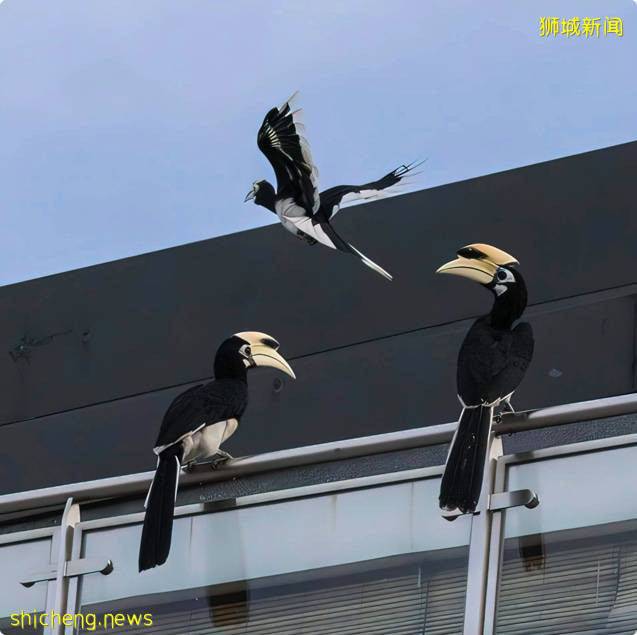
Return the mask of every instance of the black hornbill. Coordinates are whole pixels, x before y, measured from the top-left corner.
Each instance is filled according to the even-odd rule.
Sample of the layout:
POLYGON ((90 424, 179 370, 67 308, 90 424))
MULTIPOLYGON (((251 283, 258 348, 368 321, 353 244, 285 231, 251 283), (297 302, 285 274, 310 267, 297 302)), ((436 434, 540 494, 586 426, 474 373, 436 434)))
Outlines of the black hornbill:
POLYGON ((476 320, 465 337, 459 353, 457 371, 458 396, 463 408, 457 430, 451 444, 441 484, 439 500, 441 509, 450 511, 458 509, 463 513, 474 513, 479 500, 494 408, 501 404, 512 411, 510 399, 523 378, 533 355, 534 343, 532 328, 526 321, 512 326, 522 315, 527 303, 527 291, 523 276, 512 266, 520 263, 506 252, 485 244, 472 244, 458 250, 458 258, 440 267, 436 272, 462 276, 478 282, 494 294, 494 302, 490 313, 476 320))
POLYGON ((296 93, 279 108, 273 108, 267 113, 258 133, 257 144, 272 166, 276 176, 277 190, 266 180, 255 181, 244 201, 251 200, 277 214, 283 226, 294 235, 313 245, 319 242, 324 245, 356 256, 366 265, 391 281, 392 276, 339 236, 329 222, 343 205, 356 200, 368 200, 392 194, 402 179, 413 171, 420 163, 400 166, 376 181, 360 185, 342 185, 318 192, 318 170, 313 163, 308 142, 303 135, 305 129, 299 119, 300 109, 293 110, 292 102, 296 93))
POLYGON ((269 335, 259 332, 240 332, 225 340, 218 349, 214 361, 214 381, 194 386, 177 396, 170 405, 164 416, 154 450, 158 458, 157 468, 146 499, 146 509, 139 553, 139 571, 163 564, 167 559, 170 549, 174 509, 180 469, 203 459, 218 456, 226 460, 232 457, 219 446, 235 432, 248 403, 247 370, 259 366, 268 366, 278 369, 295 379, 292 368, 277 351, 279 343, 269 335))

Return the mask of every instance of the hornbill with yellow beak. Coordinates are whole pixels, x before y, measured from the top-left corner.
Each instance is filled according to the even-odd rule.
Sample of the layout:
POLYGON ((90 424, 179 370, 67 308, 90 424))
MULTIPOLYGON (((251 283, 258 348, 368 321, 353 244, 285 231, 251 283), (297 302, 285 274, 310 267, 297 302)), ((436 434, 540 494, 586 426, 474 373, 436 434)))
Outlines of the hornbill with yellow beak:
POLYGON ((463 513, 474 513, 479 500, 494 408, 501 404, 512 411, 510 399, 523 378, 533 355, 534 343, 532 328, 527 322, 519 323, 513 329, 513 324, 521 317, 527 303, 527 291, 523 277, 513 266, 519 264, 515 258, 501 250, 487 244, 471 244, 459 250, 457 258, 439 268, 436 272, 461 276, 477 282, 492 292, 494 296, 493 306, 489 314, 476 320, 465 337, 459 353, 457 371, 458 396, 463 408, 455 435, 451 444, 442 480, 439 499, 440 507, 448 511, 459 510, 463 513))
POLYGON ((170 405, 164 416, 154 450, 158 458, 157 468, 146 499, 146 509, 139 553, 139 571, 163 564, 167 559, 170 549, 174 509, 180 469, 199 461, 217 456, 227 459, 233 458, 219 447, 235 432, 248 403, 247 370, 260 366, 269 366, 280 370, 294 379, 295 375, 288 363, 277 351, 279 343, 268 335, 258 332, 240 332, 225 340, 218 349, 214 361, 214 381, 194 386, 177 396, 170 405))
POLYGON ((294 235, 312 245, 320 243, 326 246, 356 256, 367 266, 387 279, 393 279, 390 274, 340 237, 329 222, 343 205, 359 200, 370 200, 394 193, 407 175, 414 175, 413 170, 423 162, 402 165, 375 181, 359 185, 341 185, 318 192, 318 170, 313 162, 309 145, 304 136, 304 128, 299 118, 301 109, 294 110, 293 102, 296 93, 279 108, 272 108, 267 114, 258 132, 257 145, 275 170, 277 190, 266 180, 255 181, 244 201, 251 200, 277 214, 283 226, 294 235))

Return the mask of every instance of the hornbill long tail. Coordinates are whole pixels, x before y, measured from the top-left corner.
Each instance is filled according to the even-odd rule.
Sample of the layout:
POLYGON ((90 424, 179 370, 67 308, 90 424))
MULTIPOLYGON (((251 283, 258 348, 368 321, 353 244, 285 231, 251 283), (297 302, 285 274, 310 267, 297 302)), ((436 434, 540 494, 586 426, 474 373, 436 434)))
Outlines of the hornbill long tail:
POLYGON ((181 444, 176 444, 165 449, 159 456, 156 471, 146 499, 146 512, 144 520, 139 555, 139 571, 141 571, 164 564, 169 554, 172 534, 173 517, 183 450, 181 444))
POLYGON ((502 403, 507 404, 522 380, 532 358, 534 345, 531 325, 523 322, 513 325, 521 316, 527 304, 526 286, 521 274, 512 267, 518 262, 507 253, 489 245, 473 244, 458 250, 458 258, 440 267, 437 272, 462 276, 478 282, 493 293, 494 303, 490 313, 476 320, 465 337, 458 356, 457 377, 458 396, 463 406, 461 417, 451 446, 442 480, 439 500, 441 508, 448 511, 457 509, 464 513, 473 513, 477 508, 481 491, 485 463, 488 458, 490 430, 494 408, 502 403))
POLYGON ((475 510, 479 499, 486 456, 491 423, 493 414, 493 406, 479 406, 463 409, 457 429, 450 448, 441 484, 439 500, 441 509, 451 511, 457 508, 463 513, 475 510))
POLYGON ((393 279, 392 275, 380 266, 350 244, 343 240, 332 227, 328 221, 318 223, 314 223, 314 227, 322 229, 322 233, 328 239, 321 242, 346 253, 349 253, 359 258, 361 262, 371 269, 390 281, 393 279))

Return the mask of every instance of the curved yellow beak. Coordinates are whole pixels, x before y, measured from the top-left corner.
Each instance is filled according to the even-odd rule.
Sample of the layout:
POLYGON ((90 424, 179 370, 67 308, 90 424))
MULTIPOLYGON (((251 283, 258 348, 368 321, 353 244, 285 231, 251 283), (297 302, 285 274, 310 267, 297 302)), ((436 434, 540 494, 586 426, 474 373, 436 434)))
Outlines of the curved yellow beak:
POLYGON ((270 348, 257 345, 252 347, 252 358, 256 366, 267 366, 275 368, 285 373, 293 379, 296 379, 296 375, 286 360, 276 351, 270 348))
POLYGON ((445 264, 438 269, 435 273, 446 273, 467 278, 483 284, 489 284, 494 280, 499 266, 519 264, 516 258, 506 252, 488 244, 480 243, 473 243, 458 250, 458 258, 445 264))
POLYGON ((296 375, 288 363, 277 351, 279 344, 277 340, 267 334, 260 332, 242 332, 235 335, 250 344, 251 350, 251 358, 255 365, 263 367, 267 366, 278 369, 294 379, 296 379, 296 375))
POLYGON ((483 284, 488 284, 493 281, 495 275, 497 270, 497 265, 490 262, 460 257, 445 264, 438 269, 435 273, 445 273, 459 276, 467 278, 483 284))

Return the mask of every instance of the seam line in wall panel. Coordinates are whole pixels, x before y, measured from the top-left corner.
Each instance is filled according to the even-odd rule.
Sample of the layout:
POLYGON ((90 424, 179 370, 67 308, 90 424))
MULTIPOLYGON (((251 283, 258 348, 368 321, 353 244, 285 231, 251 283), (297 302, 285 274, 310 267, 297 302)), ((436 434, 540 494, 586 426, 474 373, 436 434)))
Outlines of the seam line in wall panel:
MULTIPOLYGON (((563 304, 566 309, 573 300, 582 300, 584 304, 589 304, 628 296, 637 292, 637 282, 624 285, 610 287, 589 292, 541 302, 529 304, 525 316, 530 317, 544 313, 543 308, 563 304)), ((7 426, 36 421, 45 418, 134 398, 186 386, 200 382, 211 381, 211 375, 164 386, 150 390, 127 394, 81 406, 54 411, 28 418, 11 420, 0 423, 0 428, 7 426)), ((446 327, 460 327, 462 323, 477 319, 478 315, 471 315, 448 321, 406 330, 319 350, 288 358, 289 361, 295 361, 344 349, 387 340, 393 338, 446 327)), ((634 389, 637 370, 637 304, 636 307, 634 361, 633 387, 634 389)))

